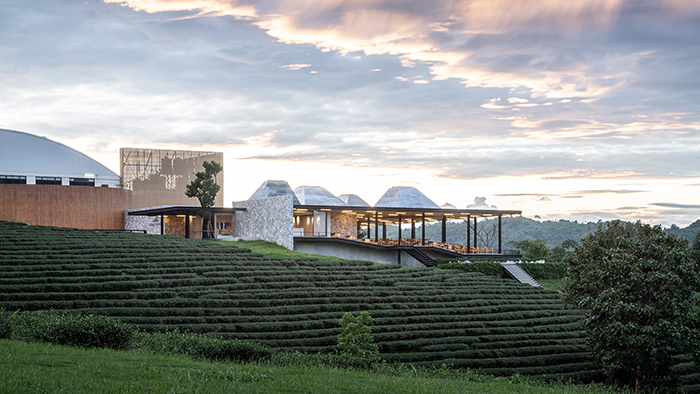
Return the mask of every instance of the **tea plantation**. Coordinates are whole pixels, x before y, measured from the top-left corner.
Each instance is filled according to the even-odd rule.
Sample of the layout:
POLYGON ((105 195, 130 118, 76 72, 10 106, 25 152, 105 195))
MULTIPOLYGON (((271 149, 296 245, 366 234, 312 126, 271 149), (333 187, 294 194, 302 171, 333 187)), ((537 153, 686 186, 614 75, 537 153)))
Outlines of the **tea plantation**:
POLYGON ((357 261, 327 262, 310 259, 274 259, 225 243, 117 232, 75 230, 0 222, 0 307, 9 310, 65 310, 108 315, 148 330, 175 329, 214 333, 224 337, 251 340, 279 349, 318 352, 334 352, 341 329, 337 321, 346 312, 369 311, 373 318, 372 330, 382 359, 424 365, 452 365, 459 368, 479 369, 494 375, 519 374, 588 381, 600 378, 600 369, 589 360, 586 349, 586 336, 579 323, 577 312, 563 307, 557 293, 478 273, 381 265, 357 261))

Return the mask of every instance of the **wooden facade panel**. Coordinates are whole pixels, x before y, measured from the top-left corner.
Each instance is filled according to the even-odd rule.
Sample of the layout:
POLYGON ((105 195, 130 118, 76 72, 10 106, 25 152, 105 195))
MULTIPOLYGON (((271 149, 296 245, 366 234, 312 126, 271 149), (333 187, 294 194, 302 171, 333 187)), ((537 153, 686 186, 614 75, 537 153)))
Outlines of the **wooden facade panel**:
POLYGON ((131 191, 123 189, 100 187, 78 186, 0 184, 0 220, 19 222, 35 225, 41 225, 87 229, 107 229, 124 230, 124 211, 131 209, 131 191))

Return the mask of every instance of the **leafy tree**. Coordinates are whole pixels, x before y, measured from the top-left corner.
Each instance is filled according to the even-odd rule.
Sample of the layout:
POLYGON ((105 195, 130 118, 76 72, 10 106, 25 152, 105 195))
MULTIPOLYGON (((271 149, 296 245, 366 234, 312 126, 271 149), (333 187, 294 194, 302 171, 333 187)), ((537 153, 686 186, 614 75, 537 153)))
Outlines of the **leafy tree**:
POLYGON ((562 261, 566 258, 566 254, 571 252, 571 250, 579 243, 576 241, 571 239, 567 239, 562 242, 561 246, 556 246, 551 249, 551 259, 558 262, 562 261))
MULTIPOLYGON (((206 161, 202 164, 206 171, 196 173, 196 178, 186 186, 186 195, 191 198, 196 197, 199 201, 202 208, 197 214, 203 218, 203 238, 208 238, 208 233, 207 229, 210 229, 209 223, 212 217, 212 212, 208 209, 214 205, 216 196, 220 190, 221 186, 216 183, 216 175, 223 170, 222 164, 212 161, 210 162, 206 161)), ((211 229, 213 232, 213 225, 211 229)))
POLYGON ((367 366, 378 360, 378 349, 377 345, 373 343, 374 339, 371 333, 371 329, 369 325, 372 319, 368 312, 361 312, 356 318, 352 313, 348 312, 343 315, 339 322, 344 331, 338 337, 338 347, 343 353, 348 355, 367 366))
POLYGON ((663 388, 675 384, 671 368, 673 355, 681 353, 695 354, 697 363, 699 331, 700 327, 697 312, 699 303, 693 292, 699 290, 698 264, 688 259, 687 241, 665 233, 660 226, 653 227, 645 224, 614 221, 599 227, 595 232, 583 239, 568 259, 569 271, 562 285, 566 300, 588 309, 584 321, 593 354, 600 360, 608 376, 619 384, 633 387, 637 390, 650 387, 663 388))
POLYGON ((692 245, 689 256, 692 259, 700 263, 700 231, 699 229, 696 233, 692 243, 692 245))
POLYGON ((509 245, 510 244, 524 252, 525 254, 523 257, 528 260, 544 260, 550 257, 551 253, 550 249, 547 246, 545 241, 540 239, 532 240, 526 239, 519 241, 509 241, 509 245))

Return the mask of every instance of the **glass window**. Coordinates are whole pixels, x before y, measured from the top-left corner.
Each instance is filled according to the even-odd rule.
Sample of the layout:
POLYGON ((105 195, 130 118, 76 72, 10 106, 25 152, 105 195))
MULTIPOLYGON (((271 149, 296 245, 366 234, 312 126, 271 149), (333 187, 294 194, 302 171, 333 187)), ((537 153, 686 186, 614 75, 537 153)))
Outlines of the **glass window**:
POLYGON ((0 184, 26 184, 26 176, 3 175, 2 175, 0 175, 0 184))
POLYGON ((36 184, 39 185, 61 185, 62 183, 62 178, 60 177, 36 177, 36 184))
POLYGON ((73 186, 95 186, 95 179, 89 178, 70 178, 69 180, 69 184, 73 186))

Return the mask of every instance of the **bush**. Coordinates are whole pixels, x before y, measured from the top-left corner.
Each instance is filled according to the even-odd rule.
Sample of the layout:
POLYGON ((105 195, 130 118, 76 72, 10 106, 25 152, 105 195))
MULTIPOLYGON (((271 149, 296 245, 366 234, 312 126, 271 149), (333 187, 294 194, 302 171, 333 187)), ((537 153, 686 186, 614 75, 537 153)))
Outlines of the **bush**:
POLYGON ((12 315, 8 312, 3 309, 0 309, 0 339, 4 338, 8 338, 11 334, 12 330, 12 325, 11 321, 12 315))
POLYGON ((438 268, 447 269, 455 269, 460 270, 466 272, 477 272, 482 273, 489 276, 503 277, 503 269, 501 264, 497 262, 485 261, 474 262, 470 263, 466 262, 456 262, 452 261, 454 262, 441 263, 438 268))
POLYGON ((175 330, 161 333, 138 333, 134 341, 137 348, 165 354, 182 354, 198 359, 216 361, 253 361, 270 360, 272 353, 267 347, 256 343, 235 339, 223 339, 211 336, 175 330))
POLYGON ((12 326, 11 338, 20 340, 46 342, 53 344, 86 347, 94 347, 120 349, 128 347, 135 331, 131 326, 109 317, 96 315, 78 315, 66 313, 44 312, 25 312, 13 315, 10 319, 12 326))
POLYGON ((371 330, 370 326, 372 319, 368 312, 361 312, 356 318, 352 313, 348 312, 343 315, 339 322, 344 330, 338 337, 338 347, 343 354, 355 359, 359 364, 368 367, 380 359, 377 355, 378 351, 378 346, 374 343, 374 338, 371 334, 371 330))
POLYGON ((535 279, 537 280, 544 279, 561 279, 566 276, 568 264, 562 262, 548 262, 544 263, 518 263, 518 265, 535 279))

